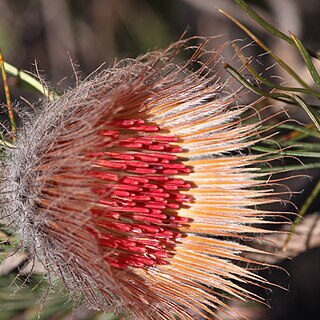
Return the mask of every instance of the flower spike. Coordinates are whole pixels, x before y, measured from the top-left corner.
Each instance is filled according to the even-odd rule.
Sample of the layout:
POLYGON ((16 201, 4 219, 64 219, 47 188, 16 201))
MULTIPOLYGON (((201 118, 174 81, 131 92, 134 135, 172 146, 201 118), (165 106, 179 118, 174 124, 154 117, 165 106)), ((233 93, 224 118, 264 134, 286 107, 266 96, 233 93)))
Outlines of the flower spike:
POLYGON ((23 246, 44 265, 50 277, 60 275, 73 296, 81 295, 90 307, 103 310, 125 310, 131 318, 156 320, 173 319, 218 318, 221 312, 229 313, 225 299, 231 298, 262 300, 254 294, 241 287, 241 283, 268 284, 265 280, 245 267, 253 261, 243 255, 248 252, 259 252, 241 241, 270 231, 261 226, 272 213, 259 209, 259 205, 273 202, 271 186, 262 177, 255 165, 260 161, 258 156, 242 153, 253 143, 262 122, 243 124, 239 117, 252 106, 240 105, 238 92, 229 93, 228 80, 224 82, 211 71, 221 63, 220 51, 206 51, 206 39, 197 47, 190 47, 194 55, 184 64, 177 62, 177 53, 189 42, 183 39, 163 52, 152 52, 135 60, 124 61, 91 77, 53 102, 45 102, 39 114, 18 133, 15 148, 6 151, 4 193, 7 203, 3 211, 19 235, 23 246), (196 71, 189 71, 196 62, 199 67, 196 71))

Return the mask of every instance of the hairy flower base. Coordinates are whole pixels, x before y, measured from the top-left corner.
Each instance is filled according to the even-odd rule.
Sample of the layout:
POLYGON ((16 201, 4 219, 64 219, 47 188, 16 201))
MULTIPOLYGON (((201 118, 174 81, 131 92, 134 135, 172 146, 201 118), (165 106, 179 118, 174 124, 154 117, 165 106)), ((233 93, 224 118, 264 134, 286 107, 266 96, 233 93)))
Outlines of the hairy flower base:
POLYGON ((219 318, 220 312, 229 313, 225 300, 235 298, 261 300, 256 295, 242 288, 241 283, 268 284, 251 270, 253 262, 244 255, 248 252, 260 252, 246 245, 243 240, 253 240, 257 235, 272 232, 262 226, 273 213, 261 209, 260 205, 274 202, 270 176, 265 182, 255 165, 261 158, 244 152, 256 139, 261 122, 253 115, 247 116, 252 124, 243 124, 239 116, 252 107, 240 105, 237 93, 229 93, 228 82, 223 82, 210 71, 220 64, 220 51, 206 51, 204 41, 197 47, 191 47, 193 57, 183 65, 175 62, 177 51, 188 41, 180 41, 163 52, 153 52, 136 60, 122 62, 93 76, 66 93, 53 103, 45 102, 39 115, 31 120, 18 135, 15 148, 6 150, 3 187, 6 204, 2 209, 3 214, 19 235, 23 246, 47 268, 49 278, 59 275, 75 299, 80 295, 90 307, 105 310, 125 310, 132 318, 157 320, 181 318, 190 320, 200 316, 206 319, 219 318), (200 67, 196 72, 188 69, 195 63, 200 67))

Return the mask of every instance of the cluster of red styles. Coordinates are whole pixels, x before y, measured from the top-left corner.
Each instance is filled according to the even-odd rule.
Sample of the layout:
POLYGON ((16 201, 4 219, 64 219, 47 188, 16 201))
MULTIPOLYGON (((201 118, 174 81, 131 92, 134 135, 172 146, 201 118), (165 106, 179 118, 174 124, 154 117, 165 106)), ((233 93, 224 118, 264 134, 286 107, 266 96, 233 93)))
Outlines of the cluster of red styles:
POLYGON ((107 196, 100 201, 107 209, 91 209, 92 217, 99 217, 103 216, 110 219, 109 221, 97 221, 97 225, 102 224, 115 232, 99 235, 98 245, 117 249, 106 258, 110 265, 121 268, 125 268, 129 266, 141 268, 158 264, 168 264, 167 248, 173 248, 177 238, 182 236, 179 227, 183 224, 188 223, 189 219, 167 212, 177 211, 183 204, 192 201, 191 197, 180 192, 180 190, 188 190, 192 184, 174 176, 190 174, 191 168, 180 162, 177 155, 182 151, 181 147, 173 145, 178 139, 173 136, 156 134, 159 130, 159 126, 147 124, 141 119, 128 119, 111 122, 110 126, 115 129, 104 131, 100 134, 118 142, 107 152, 92 152, 88 156, 94 158, 93 163, 100 167, 108 168, 108 171, 99 171, 91 170, 88 174, 100 179, 115 182, 113 184, 94 189, 94 193, 107 196), (127 239, 121 234, 117 234, 118 230, 131 235, 127 239), (135 224, 125 223, 125 218, 134 220, 135 224), (122 131, 126 133, 124 138, 122 131), (149 136, 144 133, 151 133, 149 136), (116 152, 120 147, 121 151, 116 152))

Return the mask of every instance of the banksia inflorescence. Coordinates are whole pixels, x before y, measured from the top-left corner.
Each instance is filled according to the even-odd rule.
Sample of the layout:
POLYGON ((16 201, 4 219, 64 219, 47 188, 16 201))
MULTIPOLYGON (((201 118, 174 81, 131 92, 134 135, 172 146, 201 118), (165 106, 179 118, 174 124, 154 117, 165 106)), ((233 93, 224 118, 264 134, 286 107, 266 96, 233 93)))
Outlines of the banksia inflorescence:
POLYGON ((184 64, 176 62, 179 49, 188 41, 180 41, 163 52, 152 52, 135 60, 127 60, 94 75, 52 102, 46 102, 37 117, 30 120, 18 134, 15 146, 6 151, 3 192, 6 204, 3 208, 3 214, 19 235, 22 244, 46 269, 50 278, 59 274, 72 295, 84 297, 84 301, 93 308, 105 310, 111 307, 128 312, 129 317, 140 319, 172 319, 219 318, 218 312, 229 312, 225 300, 230 298, 259 299, 254 294, 242 288, 239 283, 266 284, 265 280, 250 271, 248 265, 254 262, 244 256, 245 252, 257 252, 242 241, 270 231, 258 227, 271 213, 258 208, 262 204, 273 202, 271 187, 255 167, 260 160, 258 156, 244 152, 256 139, 261 121, 244 125, 239 117, 252 107, 240 105, 238 93, 229 91, 228 81, 223 82, 210 71, 221 63, 220 51, 206 51, 204 41, 194 49, 192 57, 184 64), (195 72, 189 69, 196 61, 199 67, 195 72))

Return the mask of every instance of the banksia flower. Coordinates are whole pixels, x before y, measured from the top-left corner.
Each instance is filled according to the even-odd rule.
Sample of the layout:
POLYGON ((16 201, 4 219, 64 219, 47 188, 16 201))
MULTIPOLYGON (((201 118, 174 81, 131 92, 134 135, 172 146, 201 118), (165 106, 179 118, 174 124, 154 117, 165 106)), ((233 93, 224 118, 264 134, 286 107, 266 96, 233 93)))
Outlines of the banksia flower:
POLYGON ((5 180, 3 187, 6 202, 2 213, 19 234, 22 244, 46 269, 50 278, 59 274, 72 296, 81 296, 88 305, 97 309, 125 310, 130 318, 145 319, 172 319, 219 318, 218 312, 229 312, 225 298, 260 299, 241 287, 239 283, 254 283, 261 285, 267 282, 247 268, 253 261, 243 255, 248 252, 258 252, 241 241, 269 231, 256 225, 265 223, 264 218, 272 214, 256 207, 274 201, 271 197, 272 189, 255 168, 260 158, 244 152, 254 141, 261 123, 242 124, 240 116, 252 107, 240 105, 238 94, 228 89, 228 81, 223 82, 210 71, 221 63, 220 51, 206 51, 204 42, 194 49, 192 57, 184 64, 177 62, 177 51, 188 41, 181 41, 162 52, 152 52, 135 60, 127 60, 94 75, 52 102, 44 102, 41 110, 35 118, 31 118, 18 135, 14 148, 8 148, 4 165, 5 180), (199 65, 196 71, 189 70, 195 64, 199 65))

